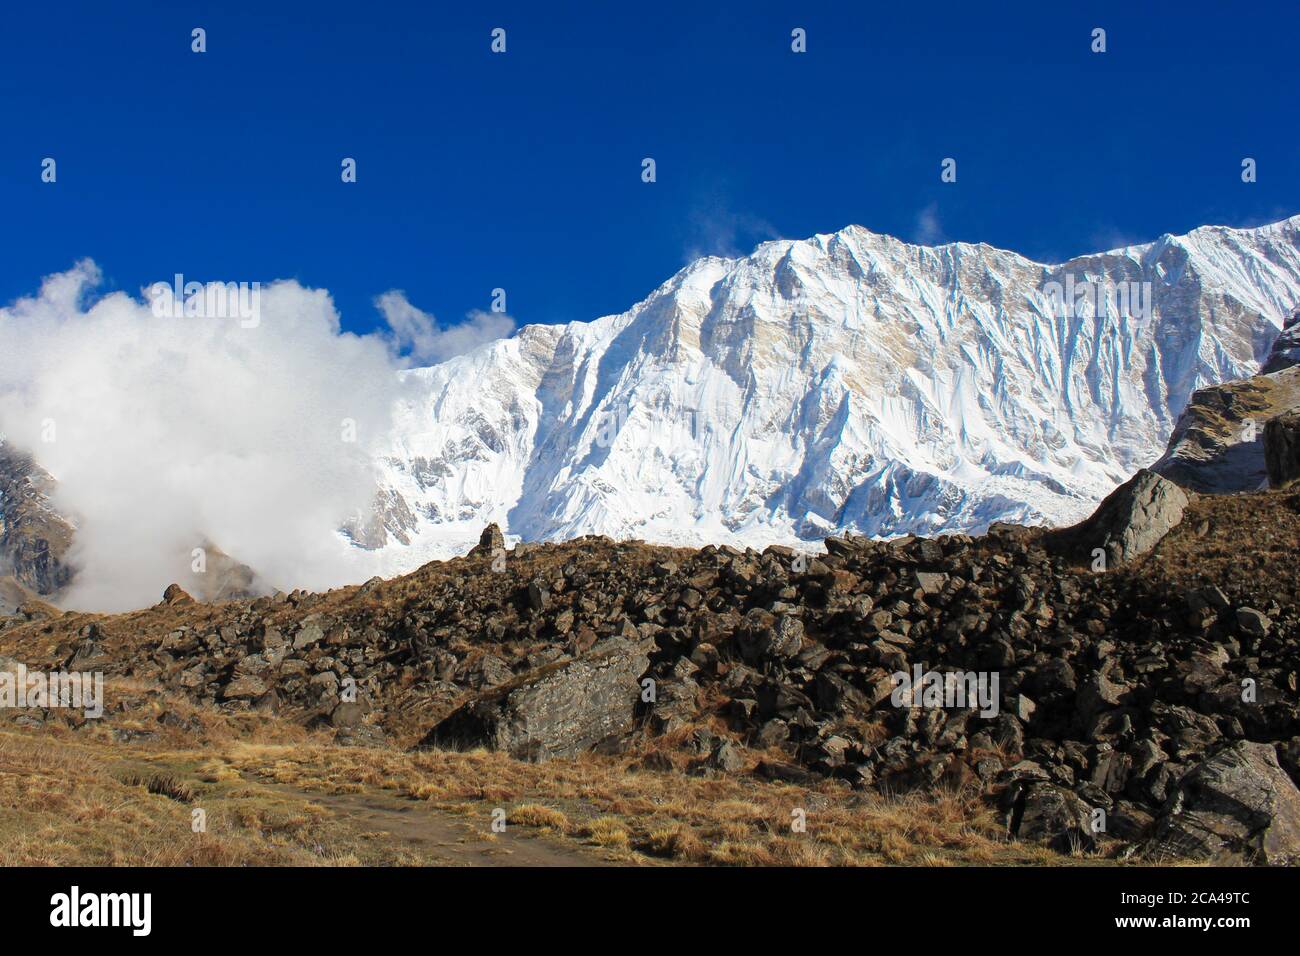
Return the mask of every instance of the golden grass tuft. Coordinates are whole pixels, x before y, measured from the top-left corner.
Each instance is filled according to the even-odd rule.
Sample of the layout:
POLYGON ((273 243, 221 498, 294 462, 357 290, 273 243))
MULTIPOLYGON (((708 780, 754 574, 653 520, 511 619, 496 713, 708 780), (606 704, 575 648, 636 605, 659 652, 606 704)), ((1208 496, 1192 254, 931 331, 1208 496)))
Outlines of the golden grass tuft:
POLYGON ((508 823, 548 829, 563 833, 569 830, 570 824, 566 815, 562 812, 553 808, 533 803, 529 803, 514 808, 508 812, 507 819, 508 823))

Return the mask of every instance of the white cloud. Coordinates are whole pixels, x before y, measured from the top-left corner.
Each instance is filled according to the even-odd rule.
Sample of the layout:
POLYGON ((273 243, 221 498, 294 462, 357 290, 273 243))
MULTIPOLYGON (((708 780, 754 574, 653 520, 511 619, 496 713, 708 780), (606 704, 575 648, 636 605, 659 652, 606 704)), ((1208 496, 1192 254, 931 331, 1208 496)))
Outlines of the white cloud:
POLYGON ((407 362, 418 365, 436 364, 470 351, 482 344, 509 336, 515 329, 515 321, 505 313, 470 312, 462 324, 441 328, 434 316, 413 306, 402 291, 393 290, 376 297, 375 304, 383 315, 390 330, 386 337, 393 351, 407 356, 407 362))
POLYGON ((686 219, 688 238, 683 259, 688 264, 702 257, 711 256, 734 258, 748 254, 757 243, 780 238, 779 232, 770 222, 758 216, 735 212, 730 208, 720 193, 699 201, 692 207, 686 219))
POLYGON ((360 579, 366 557, 346 545, 334 529, 371 506, 375 491, 372 457, 385 446, 401 384, 394 344, 403 343, 419 361, 437 361, 514 327, 504 316, 474 316, 466 326, 439 331, 397 293, 383 298, 393 334, 360 336, 342 332, 329 294, 285 280, 261 287, 260 324, 248 329, 236 319, 155 317, 144 292, 137 298, 121 292, 95 297, 100 271, 89 261, 45 280, 38 294, 0 309, 0 433, 32 454, 59 482, 54 505, 77 522, 72 563, 79 571, 64 604, 109 611, 153 604, 169 582, 183 578, 193 549, 210 541, 278 586, 322 588, 360 579), (344 441, 348 421, 355 422, 356 443, 344 441))
POLYGON ((921 210, 917 217, 914 239, 918 244, 934 246, 944 243, 947 239, 939 219, 937 203, 931 203, 921 210))

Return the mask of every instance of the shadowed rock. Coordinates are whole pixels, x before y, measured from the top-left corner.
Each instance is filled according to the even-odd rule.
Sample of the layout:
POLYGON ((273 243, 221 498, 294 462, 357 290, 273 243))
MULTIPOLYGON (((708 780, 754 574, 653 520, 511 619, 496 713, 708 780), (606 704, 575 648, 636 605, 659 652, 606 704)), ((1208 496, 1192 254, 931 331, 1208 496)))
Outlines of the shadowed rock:
POLYGON ((1008 835, 1021 840, 1043 842, 1062 852, 1091 847, 1095 842, 1091 827, 1092 808, 1074 793, 1063 787, 1045 781, 1025 780, 1007 789, 1003 798, 1006 806, 1008 835))
POLYGON ((537 762, 554 757, 573 756, 633 729, 635 707, 640 698, 639 678, 649 668, 648 645, 613 637, 596 646, 589 654, 543 667, 468 701, 431 730, 419 746, 467 749, 480 746, 537 762))
POLYGON ((479 544, 469 551, 469 556, 492 556, 497 552, 505 547, 504 535, 497 524, 493 523, 487 526, 481 534, 479 544))
POLYGON ((1180 857, 1226 863, 1252 862, 1270 865, 1294 865, 1300 862, 1300 792, 1280 766, 1273 745, 1239 740, 1223 749, 1187 773, 1178 784, 1147 852, 1156 859, 1180 857))
POLYGON ((1275 488, 1288 487, 1300 478, 1300 412, 1292 411, 1269 420, 1264 426, 1264 454, 1269 486, 1275 488))
POLYGON ((1300 308, 1296 308, 1285 321, 1283 328, 1271 347, 1270 354, 1261 370, 1261 374, 1270 374, 1300 364, 1300 308))
POLYGON ((193 597, 177 584, 171 584, 165 590, 163 596, 163 604, 170 606, 181 604, 189 604, 194 603, 193 597))

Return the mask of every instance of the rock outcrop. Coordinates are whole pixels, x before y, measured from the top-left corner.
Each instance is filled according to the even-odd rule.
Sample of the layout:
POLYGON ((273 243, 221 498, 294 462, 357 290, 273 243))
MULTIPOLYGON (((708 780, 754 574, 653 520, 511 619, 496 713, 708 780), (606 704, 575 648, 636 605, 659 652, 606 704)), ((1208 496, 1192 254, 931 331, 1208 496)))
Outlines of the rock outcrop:
POLYGON ((504 550, 505 546, 505 541, 503 533, 497 524, 493 523, 487 526, 481 534, 479 543, 469 552, 469 556, 492 556, 504 550))
POLYGON ((190 604, 194 601, 193 597, 179 585, 173 583, 166 588, 163 595, 162 603, 166 605, 190 604))
POLYGON ((377 490, 369 514, 355 516, 340 529, 356 546, 365 550, 378 550, 393 542, 407 547, 411 542, 411 533, 416 529, 418 521, 404 497, 392 488, 382 487, 377 490))
POLYGON ((1279 764, 1273 745, 1238 741, 1223 748, 1186 773, 1177 784, 1168 807, 1159 822, 1148 854, 1156 858, 1190 858, 1223 864, 1254 863, 1283 866, 1300 864, 1300 791, 1279 764))
POLYGON ((1287 488, 1300 478, 1300 411, 1293 411, 1270 419, 1264 427, 1264 454, 1269 486, 1275 488, 1287 488))
POLYGON ((1091 560, 1098 548, 1105 552, 1106 568, 1118 567, 1144 555, 1156 547, 1168 532, 1179 523, 1189 502, 1188 496, 1177 484, 1143 468, 1108 496, 1088 519, 1057 534, 1054 539, 1073 551, 1078 560, 1091 560))
POLYGON ((1215 385, 1196 391, 1180 414, 1162 457, 1150 469, 1196 493, 1230 493, 1254 491, 1266 486, 1265 436, 1269 420, 1300 409, 1300 369, 1296 363, 1300 352, 1300 310, 1295 311, 1275 341, 1259 375, 1215 385))
POLYGON ((51 507, 48 498, 54 484, 53 479, 27 455, 5 442, 0 440, 0 577, 10 573, 17 584, 35 594, 51 595, 71 580, 72 570, 64 561, 71 543, 73 532, 72 525, 51 507))
POLYGON ((648 644, 611 637, 578 658, 552 664, 481 694, 463 705, 430 731, 421 745, 468 749, 480 746, 507 753, 519 759, 542 761, 555 757, 572 756, 631 731, 642 690, 639 679, 649 667, 648 644))

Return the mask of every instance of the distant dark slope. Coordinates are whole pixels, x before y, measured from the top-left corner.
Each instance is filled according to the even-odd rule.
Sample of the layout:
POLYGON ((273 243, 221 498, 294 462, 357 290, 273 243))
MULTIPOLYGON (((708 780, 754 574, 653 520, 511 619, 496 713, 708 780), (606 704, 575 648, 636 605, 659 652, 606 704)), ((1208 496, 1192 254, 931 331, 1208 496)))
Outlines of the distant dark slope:
POLYGON ((30 456, 6 443, 0 442, 0 566, 19 586, 45 596, 56 592, 70 580, 72 572, 64 561, 74 533, 73 525, 50 507, 48 496, 53 487, 53 479, 30 456))

